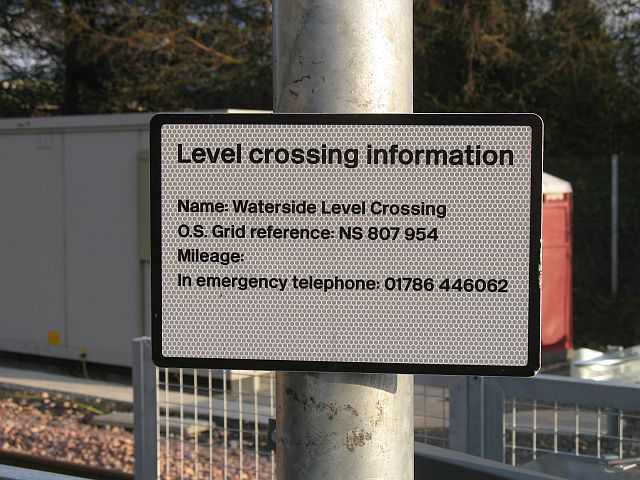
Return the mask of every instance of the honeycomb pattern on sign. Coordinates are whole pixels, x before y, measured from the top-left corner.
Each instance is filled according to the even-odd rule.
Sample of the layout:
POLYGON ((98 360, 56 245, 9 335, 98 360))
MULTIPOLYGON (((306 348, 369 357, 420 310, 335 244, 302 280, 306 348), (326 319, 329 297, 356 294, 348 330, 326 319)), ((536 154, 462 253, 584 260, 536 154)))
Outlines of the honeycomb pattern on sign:
POLYGON ((531 163, 532 132, 529 126, 371 125, 278 125, 182 124, 161 127, 162 231, 162 354, 169 357, 368 362, 457 365, 521 366, 527 364, 531 163), (237 226, 325 227, 337 232, 340 226, 438 227, 439 241, 306 240, 229 238, 181 238, 177 233, 181 224, 237 226), (508 279, 509 293, 435 291, 312 291, 290 289, 292 276, 299 277, 373 279, 382 283, 388 277, 432 277, 438 283, 444 279, 508 279), (429 216, 351 215, 241 214, 232 212, 233 200, 298 201, 344 203, 372 202, 446 204, 446 217, 429 216), (365 158, 367 143, 377 147, 464 149, 468 144, 494 150, 513 149, 514 166, 366 165, 365 158), (331 165, 251 164, 247 158, 251 147, 318 148, 323 143, 332 148, 358 148, 360 153, 358 168, 331 165), (197 276, 262 277, 290 279, 285 290, 196 287, 197 276), (233 147, 242 143, 242 164, 177 163, 178 142, 182 144, 185 157, 196 147, 233 147), (199 248, 205 251, 241 252, 245 262, 227 265, 178 262, 178 248, 199 248), (231 211, 222 213, 178 213, 178 199, 226 203, 231 211), (193 286, 178 286, 178 274, 192 277, 193 286))

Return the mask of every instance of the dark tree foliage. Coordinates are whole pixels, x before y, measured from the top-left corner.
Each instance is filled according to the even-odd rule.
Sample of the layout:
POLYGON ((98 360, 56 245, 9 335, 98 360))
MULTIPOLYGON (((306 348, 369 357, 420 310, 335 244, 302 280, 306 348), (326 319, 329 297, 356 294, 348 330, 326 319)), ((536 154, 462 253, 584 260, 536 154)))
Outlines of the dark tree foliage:
POLYGON ((61 92, 62 79, 56 60, 62 55, 62 44, 55 39, 52 33, 56 30, 51 23, 50 5, 44 4, 33 5, 19 0, 1 0, 0 9, 0 116, 40 115, 58 111, 61 92))
POLYGON ((97 113, 165 110, 208 109, 228 107, 268 107, 271 99, 271 31, 270 2, 263 0, 229 0, 184 2, 176 0, 125 2, 101 0, 29 1, 2 0, 0 4, 0 38, 3 46, 0 63, 3 87, 0 109, 1 116, 21 115, 97 113))
MULTIPOLYGON (((639 127, 638 98, 638 68, 640 64, 638 41, 640 30, 628 20, 622 32, 612 24, 621 11, 610 4, 601 4, 587 0, 554 0, 547 5, 543 2, 495 0, 415 0, 415 95, 414 106, 416 111, 495 111, 500 112, 533 111, 544 117, 546 128, 546 149, 551 155, 604 154, 629 146, 631 150, 639 147, 629 135, 639 127)), ((622 13, 627 20, 634 15, 629 8, 622 13)), ((636 23, 640 12, 637 6, 636 23)))
MULTIPOLYGON (((228 107, 270 108, 271 102, 271 6, 269 0, 119 1, 105 0, 0 0, 0 116, 223 108, 228 107)), ((414 0, 415 111, 534 111, 542 115, 547 126, 546 152, 553 154, 591 154, 638 149, 640 82, 640 7, 635 0, 414 0)))

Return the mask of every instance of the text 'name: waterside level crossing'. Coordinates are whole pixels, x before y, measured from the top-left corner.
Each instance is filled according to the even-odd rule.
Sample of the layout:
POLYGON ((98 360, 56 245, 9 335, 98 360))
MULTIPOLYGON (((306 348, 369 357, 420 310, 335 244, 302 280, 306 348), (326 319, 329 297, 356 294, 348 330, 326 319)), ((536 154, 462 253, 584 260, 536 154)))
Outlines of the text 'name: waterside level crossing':
POLYGON ((322 201, 318 203, 305 200, 278 202, 259 200, 255 201, 243 200, 233 200, 229 203, 220 201, 195 201, 188 199, 177 199, 177 211, 181 213, 224 213, 229 212, 245 214, 290 214, 313 215, 319 214, 326 215, 365 215, 369 213, 373 215, 432 216, 444 219, 447 215, 447 204, 432 204, 422 201, 414 204, 396 203, 387 203, 379 201, 361 201, 353 203, 337 203, 322 201))

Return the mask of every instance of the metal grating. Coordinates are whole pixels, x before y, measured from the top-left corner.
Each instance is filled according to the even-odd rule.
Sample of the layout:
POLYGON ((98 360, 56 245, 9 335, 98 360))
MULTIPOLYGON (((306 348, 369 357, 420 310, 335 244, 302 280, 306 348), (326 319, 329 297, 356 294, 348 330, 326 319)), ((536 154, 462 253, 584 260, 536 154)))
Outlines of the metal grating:
POLYGON ((415 441, 444 448, 450 448, 449 436, 449 418, 450 414, 449 409, 449 388, 416 384, 414 387, 414 435, 415 441))
POLYGON ((513 397, 504 397, 504 445, 506 462, 515 465, 521 465, 548 453, 565 453, 596 458, 631 458, 640 456, 640 410, 634 411, 579 404, 532 400, 513 397))
POLYGON ((275 478, 275 460, 273 451, 269 447, 269 419, 275 417, 274 372, 245 371, 169 369, 157 369, 157 397, 158 479, 258 479, 275 478))
MULTIPOLYGON (((640 455, 640 385, 616 382, 601 382, 549 375, 539 375, 534 378, 416 375, 414 405, 415 441, 465 452, 518 466, 547 454, 559 453, 597 458, 619 467, 630 468, 640 455)), ((169 369, 154 367, 151 361, 150 340, 142 338, 135 341, 134 379, 136 426, 136 466, 142 478, 153 478, 168 479, 275 479, 275 460, 271 435, 275 422, 275 377, 273 372, 257 371, 169 369), (155 439, 145 444, 144 438, 155 439)))
MULTIPOLYGON (((275 419, 275 372, 255 371, 199 370, 156 368, 157 400, 157 467, 159 479, 252 479, 275 478, 275 453, 271 450, 269 419, 275 419)), ((415 385, 415 440, 426 444, 449 448, 449 388, 440 386, 415 385)))

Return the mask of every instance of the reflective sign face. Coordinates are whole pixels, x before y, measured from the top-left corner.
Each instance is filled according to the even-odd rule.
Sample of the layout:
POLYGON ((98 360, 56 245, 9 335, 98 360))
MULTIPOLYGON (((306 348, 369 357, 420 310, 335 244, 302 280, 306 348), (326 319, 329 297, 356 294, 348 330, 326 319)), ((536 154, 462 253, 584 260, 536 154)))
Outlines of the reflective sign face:
POLYGON ((539 365, 540 290, 539 286, 542 153, 542 121, 531 114, 389 115, 186 115, 161 114, 151 121, 153 355, 157 365, 222 368, 511 375, 533 375, 539 365))

